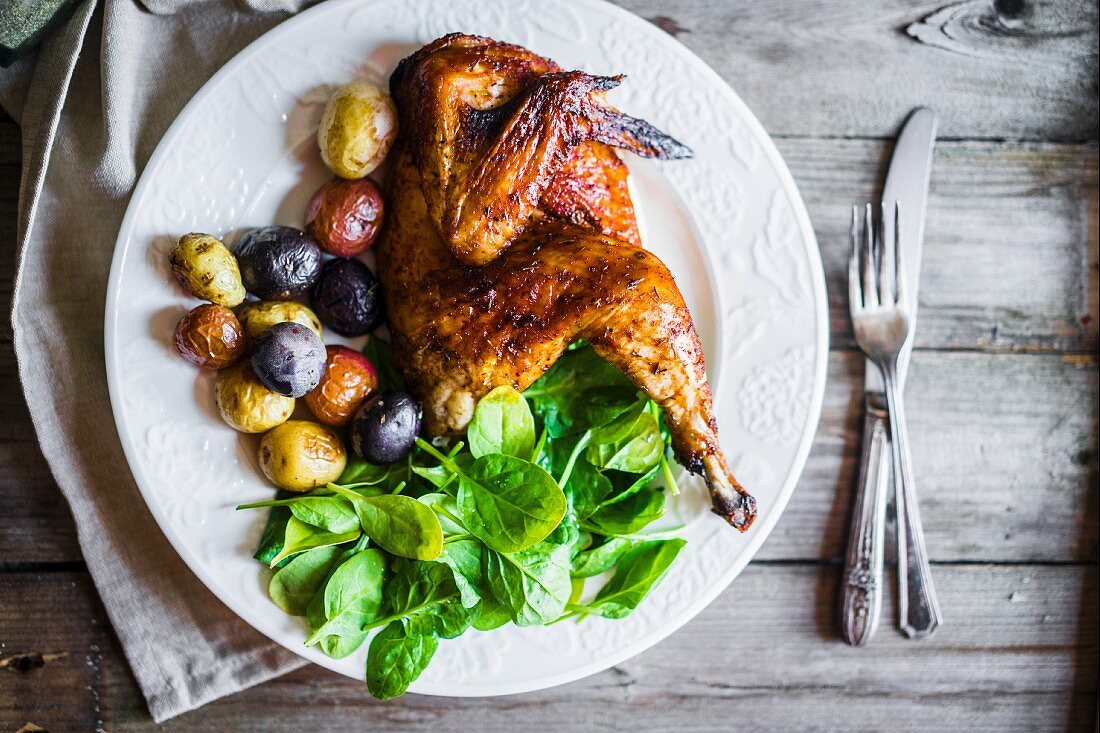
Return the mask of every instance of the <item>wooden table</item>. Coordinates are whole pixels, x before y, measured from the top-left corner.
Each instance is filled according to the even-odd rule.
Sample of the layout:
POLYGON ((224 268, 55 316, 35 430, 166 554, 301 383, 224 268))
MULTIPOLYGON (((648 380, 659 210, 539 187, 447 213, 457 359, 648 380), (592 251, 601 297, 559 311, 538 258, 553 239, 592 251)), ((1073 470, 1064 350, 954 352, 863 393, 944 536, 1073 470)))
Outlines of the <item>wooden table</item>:
MULTIPOLYGON (((626 0, 623 4, 678 37, 730 81, 774 137, 804 195, 821 245, 832 305, 832 349, 824 411, 809 464, 788 509, 757 559, 717 601, 669 640, 613 669, 566 686, 524 696, 460 700, 414 696, 382 705, 361 684, 312 666, 182 716, 163 726, 171 731, 370 730, 436 731, 615 730, 1093 730, 1096 721, 1098 632, 1097 430, 1098 288, 1097 7, 1095 2, 1010 0, 963 2, 945 6, 900 0, 787 0, 772 2, 626 0), (856 650, 839 641, 834 620, 839 568, 858 447, 863 360, 854 352, 844 301, 847 206, 874 198, 895 130, 908 108, 929 103, 942 115, 928 213, 919 329, 908 391, 915 466, 945 624, 931 641, 909 642, 894 629, 892 603, 871 646, 856 650)), ((30 722, 52 731, 133 731, 153 728, 81 558, 71 518, 37 447, 18 384, 7 319, 0 326, 0 666, 0 730, 13 731, 30 722)), ((20 136, 7 118, 0 125, 0 297, 7 311, 13 274, 20 136)))

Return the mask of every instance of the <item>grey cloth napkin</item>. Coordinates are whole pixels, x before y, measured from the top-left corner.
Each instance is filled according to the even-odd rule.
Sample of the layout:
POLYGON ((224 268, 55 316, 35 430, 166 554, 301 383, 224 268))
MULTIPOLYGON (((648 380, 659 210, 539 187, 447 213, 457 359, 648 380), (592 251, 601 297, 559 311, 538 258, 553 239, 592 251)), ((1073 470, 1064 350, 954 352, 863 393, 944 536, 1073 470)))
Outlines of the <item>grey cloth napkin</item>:
POLYGON ((41 448, 73 513, 84 558, 154 719, 160 721, 303 665, 304 661, 262 636, 220 603, 182 563, 149 514, 124 459, 109 403, 103 354, 103 321, 107 279, 117 232, 136 179, 168 126, 201 85, 242 47, 285 18, 295 3, 264 0, 245 6, 225 1, 105 0, 87 0, 34 54, 0 73, 0 101, 22 125, 23 161, 19 214, 20 261, 13 301, 12 323, 20 376, 41 448))

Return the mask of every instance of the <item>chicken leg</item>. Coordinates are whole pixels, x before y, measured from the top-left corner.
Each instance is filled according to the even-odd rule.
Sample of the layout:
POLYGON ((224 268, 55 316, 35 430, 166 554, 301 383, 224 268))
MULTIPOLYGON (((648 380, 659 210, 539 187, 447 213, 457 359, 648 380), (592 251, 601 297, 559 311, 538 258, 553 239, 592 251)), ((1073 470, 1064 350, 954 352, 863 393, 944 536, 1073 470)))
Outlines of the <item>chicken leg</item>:
POLYGON ((683 155, 685 149, 649 125, 604 107, 597 96, 605 78, 562 72, 525 50, 470 36, 448 36, 404 61, 390 82, 401 119, 401 132, 387 169, 388 220, 377 250, 396 356, 411 390, 423 402, 425 429, 432 434, 454 434, 465 430, 479 397, 505 383, 521 391, 542 375, 574 340, 583 339, 663 407, 678 460, 692 472, 704 474, 715 512, 743 531, 756 518, 755 502, 731 474, 719 445, 703 354, 690 313, 666 265, 639 247, 622 165, 609 144, 660 157, 683 155))

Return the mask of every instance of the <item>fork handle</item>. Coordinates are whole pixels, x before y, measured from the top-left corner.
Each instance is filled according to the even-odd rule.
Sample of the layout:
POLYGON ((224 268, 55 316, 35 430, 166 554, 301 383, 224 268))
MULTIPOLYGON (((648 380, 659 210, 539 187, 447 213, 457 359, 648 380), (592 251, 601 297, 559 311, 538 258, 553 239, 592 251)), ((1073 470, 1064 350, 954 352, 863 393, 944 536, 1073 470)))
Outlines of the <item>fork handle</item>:
POLYGON ((896 499, 898 556, 899 626, 911 638, 925 638, 931 636, 941 622, 941 615, 933 586, 913 479, 903 401, 897 379, 896 364, 882 369, 885 386, 896 499))
POLYGON ((844 639, 853 646, 864 646, 874 634, 879 620, 881 608, 887 486, 891 467, 888 454, 887 415, 881 396, 869 393, 865 397, 865 405, 861 460, 855 491, 842 584, 841 629, 844 639))

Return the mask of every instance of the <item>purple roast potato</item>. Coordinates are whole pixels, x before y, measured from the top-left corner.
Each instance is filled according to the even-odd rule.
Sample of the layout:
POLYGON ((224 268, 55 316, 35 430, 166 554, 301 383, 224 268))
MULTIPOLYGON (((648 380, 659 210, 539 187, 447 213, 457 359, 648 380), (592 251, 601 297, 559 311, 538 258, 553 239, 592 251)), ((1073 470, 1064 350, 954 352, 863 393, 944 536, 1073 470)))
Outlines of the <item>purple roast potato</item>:
POLYGON ((252 359, 252 366, 258 378, 268 389, 285 396, 299 398, 312 390, 320 381, 324 373, 326 361, 326 350, 324 344, 314 331, 304 325, 293 322, 282 322, 274 325, 262 333, 255 341, 252 359))
POLYGON ((317 241, 304 232, 290 227, 280 226, 269 226, 251 230, 243 236, 235 251, 243 283, 249 292, 264 300, 288 298, 304 294, 317 279, 322 267, 322 253, 317 241))
POLYGON ((421 427, 422 409, 413 397, 403 392, 395 392, 375 397, 362 405, 352 421, 350 433, 352 449, 356 454, 377 465, 390 464, 405 458, 415 443, 421 427))
POLYGON ((311 292, 311 305, 324 324, 338 334, 351 337, 366 334, 380 325, 385 320, 380 283, 368 267, 357 259, 336 258, 329 261, 325 264, 311 292))

